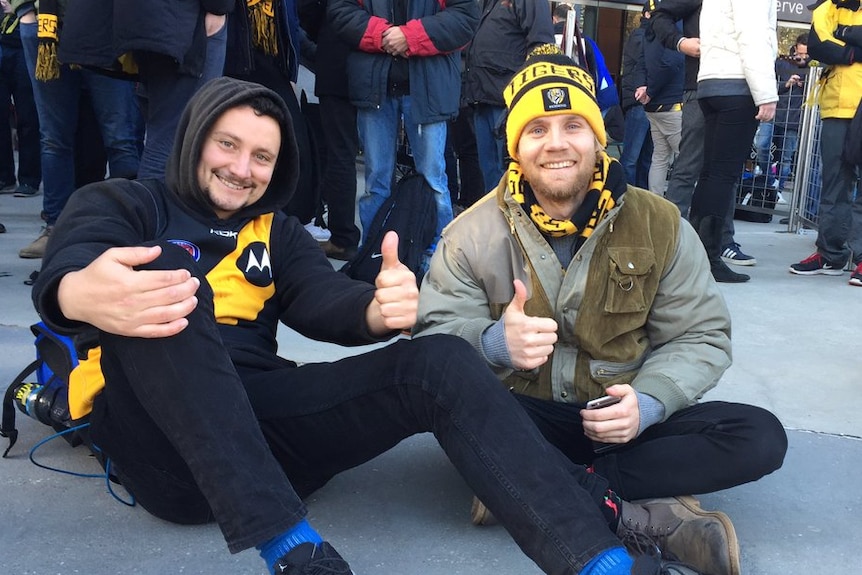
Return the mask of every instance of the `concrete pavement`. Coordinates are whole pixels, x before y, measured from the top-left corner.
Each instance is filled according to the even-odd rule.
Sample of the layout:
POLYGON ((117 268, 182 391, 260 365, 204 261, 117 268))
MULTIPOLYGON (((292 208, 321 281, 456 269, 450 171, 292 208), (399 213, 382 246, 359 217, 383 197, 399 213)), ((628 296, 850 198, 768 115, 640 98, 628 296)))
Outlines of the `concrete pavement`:
MULTIPOLYGON (((855 558, 860 549, 862 497, 856 483, 862 469, 862 391, 856 378, 862 320, 862 289, 846 285, 848 277, 800 277, 789 274, 786 266, 812 253, 815 236, 783 233, 779 224, 737 223, 737 241, 759 261, 748 284, 721 285, 733 315, 734 365, 708 398, 755 403, 775 412, 787 428, 791 445, 783 468, 758 482, 700 497, 704 506, 720 508, 732 517, 740 537, 745 575, 856 574, 855 558)), ((0 460, 0 575, 223 574, 264 574, 263 563, 252 550, 230 556, 217 526, 176 526, 154 518, 141 509, 125 507, 107 494, 104 480, 72 477, 37 467, 28 461, 27 450, 48 433, 48 428, 19 413, 20 438, 9 459, 0 460)), ((311 523, 339 549, 359 575, 525 575, 539 572, 500 527, 476 528, 469 523, 470 492, 428 434, 409 439, 383 456, 338 477, 308 500, 311 523)), ((41 198, 16 198, 0 195, 0 220, 9 230, 0 236, 0 382, 5 386, 34 355, 29 325, 37 321, 24 281, 40 261, 19 259, 16 252, 39 234, 41 198)), ((279 333, 282 355, 301 361, 325 361, 360 351, 311 342, 284 328, 279 333)), ((100 468, 82 448, 72 449, 61 440, 49 443, 36 454, 39 461, 63 469, 94 473, 100 468)))

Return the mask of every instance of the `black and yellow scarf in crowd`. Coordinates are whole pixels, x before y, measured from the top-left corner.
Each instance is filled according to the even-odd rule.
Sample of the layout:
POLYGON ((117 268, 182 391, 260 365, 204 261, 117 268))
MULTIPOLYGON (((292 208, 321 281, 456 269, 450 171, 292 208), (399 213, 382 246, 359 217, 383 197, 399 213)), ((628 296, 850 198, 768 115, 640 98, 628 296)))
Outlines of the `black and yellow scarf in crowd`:
POLYGON ((255 48, 268 55, 278 55, 277 31, 275 16, 275 2, 272 0, 247 0, 248 12, 252 38, 252 44, 255 48))
POLYGON ((626 182, 622 165, 602 150, 598 155, 593 177, 589 189, 582 202, 570 219, 564 220, 555 219, 546 214, 535 198, 534 192, 524 177, 519 164, 515 162, 510 162, 508 174, 508 184, 514 200, 518 202, 541 232, 551 237, 562 237, 572 235, 579 235, 582 241, 589 237, 604 217, 615 205, 626 189, 626 182))
POLYGON ((38 44, 37 59, 35 71, 35 79, 42 81, 47 81, 59 78, 60 66, 57 57, 57 46, 59 35, 58 4, 57 0, 39 0, 39 12, 37 18, 37 32, 38 44))

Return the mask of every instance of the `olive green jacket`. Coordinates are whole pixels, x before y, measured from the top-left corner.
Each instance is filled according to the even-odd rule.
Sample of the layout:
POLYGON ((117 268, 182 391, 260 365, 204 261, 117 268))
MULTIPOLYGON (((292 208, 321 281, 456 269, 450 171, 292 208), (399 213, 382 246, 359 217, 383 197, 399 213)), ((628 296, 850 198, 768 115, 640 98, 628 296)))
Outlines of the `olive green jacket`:
POLYGON ((706 255, 696 234, 671 203, 648 192, 631 186, 575 255, 567 269, 562 268, 553 250, 501 181, 500 185, 445 229, 420 291, 419 319, 414 332, 419 336, 436 333, 456 334, 466 339, 485 357, 481 334, 499 320, 514 295, 513 279, 521 279, 528 288, 530 298, 524 310, 530 315, 552 316, 558 324, 558 341, 549 362, 533 372, 516 372, 511 366, 490 365, 515 392, 566 402, 583 401, 600 396, 608 385, 630 383, 637 391, 651 395, 665 406, 665 417, 693 403, 716 384, 731 362, 730 323, 728 309, 711 275, 706 255))

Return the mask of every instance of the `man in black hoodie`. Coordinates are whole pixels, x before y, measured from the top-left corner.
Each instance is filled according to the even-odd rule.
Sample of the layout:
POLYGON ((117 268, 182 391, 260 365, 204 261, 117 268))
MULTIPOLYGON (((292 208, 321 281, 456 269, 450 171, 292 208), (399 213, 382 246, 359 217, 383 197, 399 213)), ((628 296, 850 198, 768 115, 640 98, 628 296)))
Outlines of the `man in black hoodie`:
MULTIPOLYGON (((217 521, 232 553, 256 546, 272 572, 350 574, 347 563, 307 522, 303 498, 342 471, 367 461, 415 433, 432 431, 463 478, 544 572, 581 574, 602 551, 613 548, 628 557, 615 533, 623 504, 650 516, 641 528, 665 533, 670 519, 678 532, 692 532, 676 518, 660 517, 652 507, 624 503, 609 490, 592 497, 589 488, 600 480, 547 444, 523 410, 464 339, 445 335, 398 341, 375 351, 334 362, 299 366, 277 355, 276 331, 279 320, 310 338, 352 346, 392 338, 415 323, 418 293, 414 275, 397 258, 397 237, 391 232, 382 245, 383 264, 375 287, 335 272, 322 251, 297 220, 280 212, 297 185, 298 156, 287 108, 279 96, 265 87, 229 78, 209 81, 191 100, 181 119, 164 181, 107 180, 84 187, 72 197, 53 234, 32 296, 39 313, 54 330, 76 335, 87 356, 70 377, 69 401, 73 419, 89 416, 92 445, 141 506, 160 518, 179 523, 217 521)), ((637 556, 633 573, 660 573, 660 559, 652 555, 637 556)))

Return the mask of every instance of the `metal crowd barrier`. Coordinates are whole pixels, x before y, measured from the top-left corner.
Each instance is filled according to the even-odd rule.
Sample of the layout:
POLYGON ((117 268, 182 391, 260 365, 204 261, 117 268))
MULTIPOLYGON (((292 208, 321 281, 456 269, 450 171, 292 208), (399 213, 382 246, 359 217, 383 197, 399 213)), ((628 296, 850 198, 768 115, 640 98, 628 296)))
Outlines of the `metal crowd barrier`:
POLYGON ((774 135, 764 167, 764 158, 758 158, 757 143, 761 130, 772 131, 773 125, 761 125, 753 143, 751 153, 738 182, 736 210, 736 218, 757 221, 770 221, 774 216, 787 217, 788 231, 796 232, 803 227, 817 229, 817 212, 821 181, 820 158, 820 118, 816 98, 822 67, 810 68, 808 77, 804 85, 804 103, 799 127, 796 153, 789 163, 790 172, 781 178, 781 151, 788 144, 780 140, 792 134, 774 135), (782 178, 787 180, 786 186, 777 185, 782 178))
POLYGON ((820 139, 821 127, 820 113, 817 101, 819 82, 823 71, 823 67, 814 67, 809 72, 809 78, 806 84, 805 104, 800 124, 799 142, 790 214, 787 231, 797 232, 802 226, 817 230, 820 192, 822 182, 821 173, 820 139))

